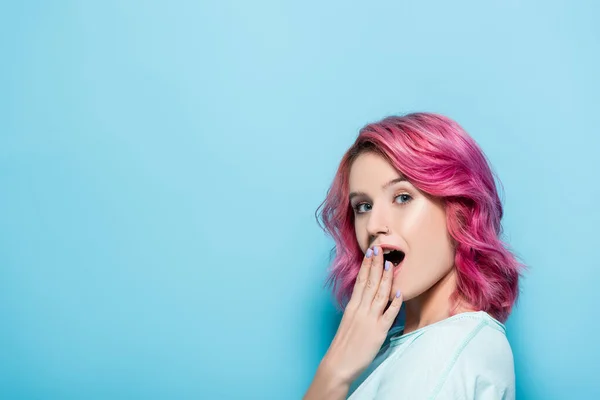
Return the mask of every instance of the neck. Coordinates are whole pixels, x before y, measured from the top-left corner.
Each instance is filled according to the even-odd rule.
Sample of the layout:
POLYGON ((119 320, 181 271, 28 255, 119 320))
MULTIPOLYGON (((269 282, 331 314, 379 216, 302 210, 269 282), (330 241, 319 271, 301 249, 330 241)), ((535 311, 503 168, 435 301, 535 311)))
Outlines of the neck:
MULTIPOLYGON (((450 299, 456 288, 456 272, 453 267, 448 273, 429 289, 417 297, 405 302, 406 310, 406 316, 404 330, 404 334, 411 332, 433 323, 440 321, 453 315, 452 309, 453 309, 450 299)), ((458 306, 453 313, 458 313, 475 310, 473 308, 463 304, 458 306)))

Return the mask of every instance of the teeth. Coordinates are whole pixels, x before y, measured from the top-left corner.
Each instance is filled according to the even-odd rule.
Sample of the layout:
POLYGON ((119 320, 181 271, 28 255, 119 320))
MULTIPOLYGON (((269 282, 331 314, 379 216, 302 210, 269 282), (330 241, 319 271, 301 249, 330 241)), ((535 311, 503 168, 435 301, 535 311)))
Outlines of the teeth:
POLYGON ((388 254, 392 251, 390 250, 386 250, 382 253, 384 254, 388 254))

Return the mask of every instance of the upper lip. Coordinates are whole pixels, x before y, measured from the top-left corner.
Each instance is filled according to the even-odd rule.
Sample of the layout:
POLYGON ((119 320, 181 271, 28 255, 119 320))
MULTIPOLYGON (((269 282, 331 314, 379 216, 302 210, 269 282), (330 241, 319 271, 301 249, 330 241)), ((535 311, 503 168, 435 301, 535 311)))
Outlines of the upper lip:
POLYGON ((378 244, 374 244, 373 247, 378 246, 382 249, 382 252, 384 252, 387 250, 395 250, 400 251, 405 254, 404 250, 397 246, 390 244, 380 243, 378 244))

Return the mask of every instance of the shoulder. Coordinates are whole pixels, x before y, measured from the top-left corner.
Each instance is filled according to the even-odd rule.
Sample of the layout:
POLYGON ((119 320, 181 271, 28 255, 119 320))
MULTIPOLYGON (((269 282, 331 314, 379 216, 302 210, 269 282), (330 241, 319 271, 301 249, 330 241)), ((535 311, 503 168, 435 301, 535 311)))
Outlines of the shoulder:
POLYGON ((447 368, 447 372, 438 385, 439 399, 451 398, 504 399, 515 399, 515 386, 514 363, 512 350, 502 325, 486 314, 456 350, 455 355, 447 368))
POLYGON ((514 364, 513 356, 511 347, 504 331, 499 330, 490 324, 484 324, 481 328, 466 345, 457 362, 468 364, 471 369, 476 369, 480 371, 491 370, 498 372, 512 372, 514 364))
POLYGON ((505 334, 504 326, 483 312, 472 312, 457 315, 417 333, 418 337, 406 344, 405 349, 397 354, 387 367, 379 389, 377 398, 386 399, 407 399, 434 398, 438 400, 453 399, 513 399, 510 395, 514 389, 514 372, 512 351, 505 334), (484 395, 489 386, 494 393, 509 393, 488 397, 484 395))

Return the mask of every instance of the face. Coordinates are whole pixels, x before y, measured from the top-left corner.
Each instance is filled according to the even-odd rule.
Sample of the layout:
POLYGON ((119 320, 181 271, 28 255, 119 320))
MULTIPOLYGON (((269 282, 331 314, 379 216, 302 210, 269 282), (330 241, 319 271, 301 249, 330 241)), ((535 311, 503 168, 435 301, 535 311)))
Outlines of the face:
POLYGON ((376 245, 390 246, 401 250, 404 254, 404 258, 394 269, 394 279, 390 299, 398 289, 402 291, 405 300, 409 300, 418 296, 428 290, 451 270, 454 264, 454 249, 451 238, 447 231, 445 210, 441 202, 421 192, 406 180, 402 180, 403 176, 380 155, 366 152, 358 156, 351 166, 349 181, 351 204, 354 210, 356 236, 361 249, 365 253, 369 247, 376 245))

